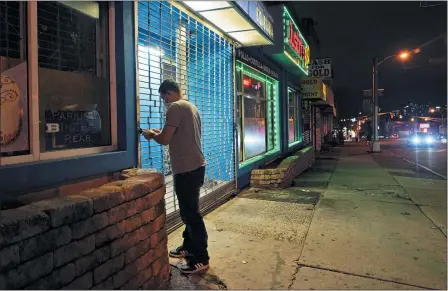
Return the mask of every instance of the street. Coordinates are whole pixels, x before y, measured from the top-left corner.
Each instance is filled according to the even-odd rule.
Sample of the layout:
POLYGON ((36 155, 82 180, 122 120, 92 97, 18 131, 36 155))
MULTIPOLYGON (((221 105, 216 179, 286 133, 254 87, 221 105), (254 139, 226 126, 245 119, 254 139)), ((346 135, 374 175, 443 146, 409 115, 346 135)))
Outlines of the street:
POLYGON ((425 167, 438 174, 442 176, 446 177, 447 173, 447 144, 438 143, 434 147, 428 148, 414 148, 407 146, 406 139, 391 139, 387 140, 381 140, 381 150, 384 151, 389 152, 406 160, 425 167))

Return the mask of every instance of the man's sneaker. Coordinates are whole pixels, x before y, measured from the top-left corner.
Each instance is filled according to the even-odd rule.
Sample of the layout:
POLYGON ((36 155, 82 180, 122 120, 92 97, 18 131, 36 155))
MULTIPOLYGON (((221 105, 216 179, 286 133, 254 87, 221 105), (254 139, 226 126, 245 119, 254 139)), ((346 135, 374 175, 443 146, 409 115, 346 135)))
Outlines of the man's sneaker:
POLYGON ((209 264, 204 262, 202 263, 195 263, 187 261, 187 262, 179 267, 180 271, 185 274, 194 274, 203 271, 207 270, 209 268, 209 264))
POLYGON ((169 256, 173 258, 184 258, 188 256, 189 254, 190 253, 181 246, 179 246, 179 247, 169 252, 169 256))

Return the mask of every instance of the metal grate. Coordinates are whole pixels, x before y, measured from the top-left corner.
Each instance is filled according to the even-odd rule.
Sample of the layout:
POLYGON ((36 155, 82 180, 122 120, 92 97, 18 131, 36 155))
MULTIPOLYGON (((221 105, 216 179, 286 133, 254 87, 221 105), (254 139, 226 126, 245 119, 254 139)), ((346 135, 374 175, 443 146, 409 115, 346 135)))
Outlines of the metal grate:
POLYGON ((97 75, 97 31, 98 19, 89 16, 77 10, 63 4, 57 2, 39 1, 37 5, 38 9, 38 39, 39 51, 38 55, 40 67, 65 71, 76 71, 97 75))
MULTIPOLYGON (((215 192, 235 179, 234 172, 233 117, 233 48, 231 43, 211 30, 196 19, 175 6, 166 1, 140 1, 138 5, 138 58, 140 127, 145 128, 163 128, 166 109, 157 90, 164 79, 174 79, 179 83, 184 94, 197 106, 201 116, 202 126, 202 148, 207 161, 206 174, 204 186, 201 190, 201 198, 215 192)), ((154 142, 141 139, 140 144, 140 156, 142 168, 153 168, 164 173, 167 187, 165 199, 167 214, 175 214, 178 209, 178 204, 173 188, 171 167, 169 161, 168 147, 163 147, 154 142)))
POLYGON ((19 59, 23 56, 21 41, 22 40, 21 33, 22 26, 21 23, 22 22, 21 15, 21 8, 22 4, 19 2, 12 2, 0 2, 0 56, 5 57, 19 59))

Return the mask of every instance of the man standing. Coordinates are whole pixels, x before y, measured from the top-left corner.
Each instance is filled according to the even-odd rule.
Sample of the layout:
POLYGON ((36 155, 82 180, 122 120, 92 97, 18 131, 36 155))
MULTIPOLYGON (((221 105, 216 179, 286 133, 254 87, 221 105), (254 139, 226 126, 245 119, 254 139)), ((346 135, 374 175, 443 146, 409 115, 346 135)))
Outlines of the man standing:
POLYGON ((177 258, 185 258, 186 263, 179 268, 184 273, 195 273, 209 268, 209 258, 207 250, 207 243, 208 237, 204 222, 199 210, 199 203, 200 189, 203 185, 205 172, 205 160, 201 148, 201 121, 197 107, 183 97, 178 84, 170 80, 164 80, 158 90, 165 103, 170 104, 166 113, 166 121, 163 130, 153 129, 148 129, 143 132, 143 136, 147 139, 153 139, 161 145, 169 145, 169 150, 172 169, 174 176, 174 187, 179 203, 180 216, 186 227, 183 233, 183 244, 174 250, 170 251, 169 256, 177 258))

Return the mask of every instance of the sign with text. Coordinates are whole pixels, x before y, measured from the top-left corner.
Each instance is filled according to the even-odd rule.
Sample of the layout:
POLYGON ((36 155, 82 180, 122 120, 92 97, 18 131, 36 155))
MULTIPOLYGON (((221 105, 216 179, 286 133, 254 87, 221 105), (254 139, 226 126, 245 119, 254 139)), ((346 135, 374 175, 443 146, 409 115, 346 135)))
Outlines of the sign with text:
POLYGON ((298 66, 302 69, 305 74, 308 74, 308 65, 310 61, 310 49, 305 39, 286 8, 284 6, 284 29, 286 37, 284 41, 284 50, 286 55, 298 66))
MULTIPOLYGON (((363 96, 366 97, 372 97, 372 89, 366 89, 368 90, 363 90, 363 96)), ((381 97, 382 96, 384 95, 384 89, 377 89, 377 96, 381 97)))
POLYGON ((310 60, 310 62, 308 66, 308 76, 310 77, 314 77, 322 79, 328 79, 332 78, 331 58, 323 58, 319 59, 314 59, 310 60))
POLYGON ((273 70, 265 64, 250 55, 244 51, 240 49, 236 49, 236 57, 237 59, 242 61, 247 64, 250 65, 273 78, 279 80, 279 73, 273 70))
POLYGON ((274 21, 272 17, 266 8, 263 2, 257 1, 236 1, 235 3, 252 19, 263 32, 265 32, 271 41, 274 41, 274 31, 273 29, 274 25, 274 21))
POLYGON ((66 149, 70 149, 87 147, 102 146, 101 137, 101 122, 99 114, 97 111, 75 111, 61 110, 57 111, 45 110, 46 134, 46 150, 66 149))
POLYGON ((302 80, 301 81, 301 87, 302 99, 320 99, 325 100, 326 96, 325 85, 319 79, 315 78, 306 78, 302 80))

